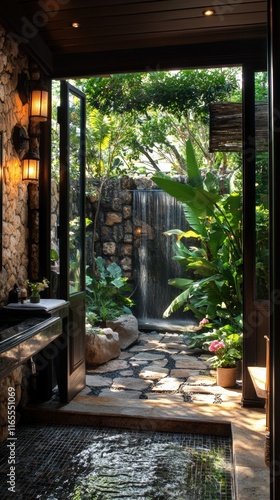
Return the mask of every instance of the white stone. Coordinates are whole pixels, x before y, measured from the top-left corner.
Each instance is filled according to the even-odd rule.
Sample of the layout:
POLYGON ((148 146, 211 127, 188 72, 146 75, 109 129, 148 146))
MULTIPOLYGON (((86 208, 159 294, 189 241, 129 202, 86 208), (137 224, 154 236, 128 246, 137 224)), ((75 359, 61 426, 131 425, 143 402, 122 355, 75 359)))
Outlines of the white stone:
POLYGON ((106 321, 106 326, 112 329, 113 331, 118 332, 119 336, 120 344, 121 349, 125 349, 134 344, 138 341, 140 333, 138 330, 138 322, 136 318, 132 315, 123 315, 115 320, 106 321))
POLYGON ((151 361, 160 360, 164 359, 164 354, 161 354, 145 353, 146 352, 137 354, 132 358, 130 359, 134 360, 138 360, 136 361, 142 360, 151 361))
POLYGON ((89 369, 88 368, 87 373, 91 374, 112 372, 118 370, 128 369, 129 367, 127 361, 123 360, 113 360, 101 366, 97 367, 93 369, 89 369))
POLYGON ((109 387, 112 383, 112 379, 105 377, 100 376, 102 375, 86 375, 86 385, 90 387, 109 387))
POLYGON ((113 383, 111 387, 113 389, 128 389, 137 390, 141 391, 146 389, 150 385, 150 381, 143 380, 132 377, 128 377, 122 378, 124 377, 117 377, 119 378, 115 378, 113 383))
POLYGON ((92 334, 90 333, 86 333, 85 352, 86 365, 100 365, 118 357, 120 353, 120 346, 118 333, 113 331, 109 328, 102 329, 102 334, 96 333, 92 334))
POLYGON ((140 379, 141 378, 153 380, 156 379, 161 379, 167 376, 169 372, 169 370, 165 368, 160 368, 162 367, 158 366, 149 365, 141 370, 139 374, 140 379))
POLYGON ((178 354, 180 355, 173 355, 172 357, 176 364, 176 368, 182 368, 191 369, 189 368, 195 369, 204 370, 209 368, 209 365, 208 365, 203 361, 197 359, 197 358, 193 356, 178 354))
POLYGON ((182 383, 182 381, 172 377, 168 377, 161 379, 156 385, 156 386, 152 388, 152 392, 158 392, 173 391, 177 391, 182 383))

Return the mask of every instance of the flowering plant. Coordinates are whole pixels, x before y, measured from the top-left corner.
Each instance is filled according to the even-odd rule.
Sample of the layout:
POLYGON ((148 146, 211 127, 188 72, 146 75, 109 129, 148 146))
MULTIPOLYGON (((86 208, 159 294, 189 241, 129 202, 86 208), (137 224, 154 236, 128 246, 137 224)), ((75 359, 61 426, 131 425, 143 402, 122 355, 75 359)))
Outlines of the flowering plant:
POLYGON ((207 361, 211 364, 210 365, 216 368, 223 367, 232 367, 236 366, 236 361, 242 357, 242 339, 241 335, 237 334, 233 334, 228 336, 223 340, 213 340, 207 349, 215 355, 207 361))
POLYGON ((28 286, 31 291, 31 296, 36 297, 38 297, 40 293, 41 292, 47 288, 48 288, 49 284, 49 281, 45 278, 43 278, 42 282, 30 282, 28 279, 26 282, 26 286, 28 286))
POLYGON ((210 322, 208 318, 204 317, 199 323, 199 327, 202 328, 209 324, 210 324, 210 322))

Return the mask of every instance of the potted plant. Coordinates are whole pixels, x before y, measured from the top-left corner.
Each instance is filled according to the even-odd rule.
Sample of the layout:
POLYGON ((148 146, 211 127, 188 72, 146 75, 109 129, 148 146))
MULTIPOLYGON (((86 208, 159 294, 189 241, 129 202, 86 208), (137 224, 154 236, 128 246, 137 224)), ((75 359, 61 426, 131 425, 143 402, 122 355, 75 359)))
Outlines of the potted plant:
POLYGON ((41 292, 46 289, 49 285, 49 281, 45 278, 43 278, 42 282, 30 282, 28 279, 26 282, 26 286, 31 290, 30 301, 32 303, 39 303, 40 301, 40 292, 41 292))
POLYGON ((232 334, 224 339, 213 340, 208 347, 208 350, 215 355, 208 360, 208 363, 213 367, 217 369, 217 385, 224 387, 232 387, 236 385, 237 367, 237 361, 241 359, 242 355, 242 346, 241 335, 237 334, 232 334))

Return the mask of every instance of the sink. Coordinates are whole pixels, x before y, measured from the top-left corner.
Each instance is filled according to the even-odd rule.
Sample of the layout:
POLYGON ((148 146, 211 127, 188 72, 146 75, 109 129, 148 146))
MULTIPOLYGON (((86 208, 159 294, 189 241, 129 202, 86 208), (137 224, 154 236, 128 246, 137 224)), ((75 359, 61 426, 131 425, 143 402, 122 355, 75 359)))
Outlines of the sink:
POLYGON ((68 302, 54 299, 43 299, 39 307, 33 307, 33 305, 10 304, 0 310, 0 378, 6 377, 10 372, 33 356, 37 354, 61 335, 63 330, 63 318, 68 315, 68 302))

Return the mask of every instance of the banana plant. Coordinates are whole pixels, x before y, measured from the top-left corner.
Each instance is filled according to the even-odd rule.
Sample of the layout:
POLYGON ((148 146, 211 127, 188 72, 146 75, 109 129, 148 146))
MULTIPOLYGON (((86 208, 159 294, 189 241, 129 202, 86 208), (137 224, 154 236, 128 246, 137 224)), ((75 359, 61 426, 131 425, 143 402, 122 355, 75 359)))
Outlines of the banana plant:
POLYGON ((238 191, 223 195, 219 193, 219 180, 211 171, 203 177, 196 161, 192 144, 188 140, 186 150, 188 174, 188 184, 184 184, 161 173, 153 177, 154 182, 162 189, 183 203, 185 217, 191 229, 185 232, 178 229, 171 229, 166 232, 167 235, 175 234, 177 238, 174 259, 182 265, 186 272, 186 278, 174 278, 168 282, 182 291, 172 302, 163 314, 166 318, 181 307, 185 311, 192 311, 199 320, 206 317, 220 325, 233 324, 240 330, 242 311, 242 251, 241 230, 242 218, 241 195, 238 191))

